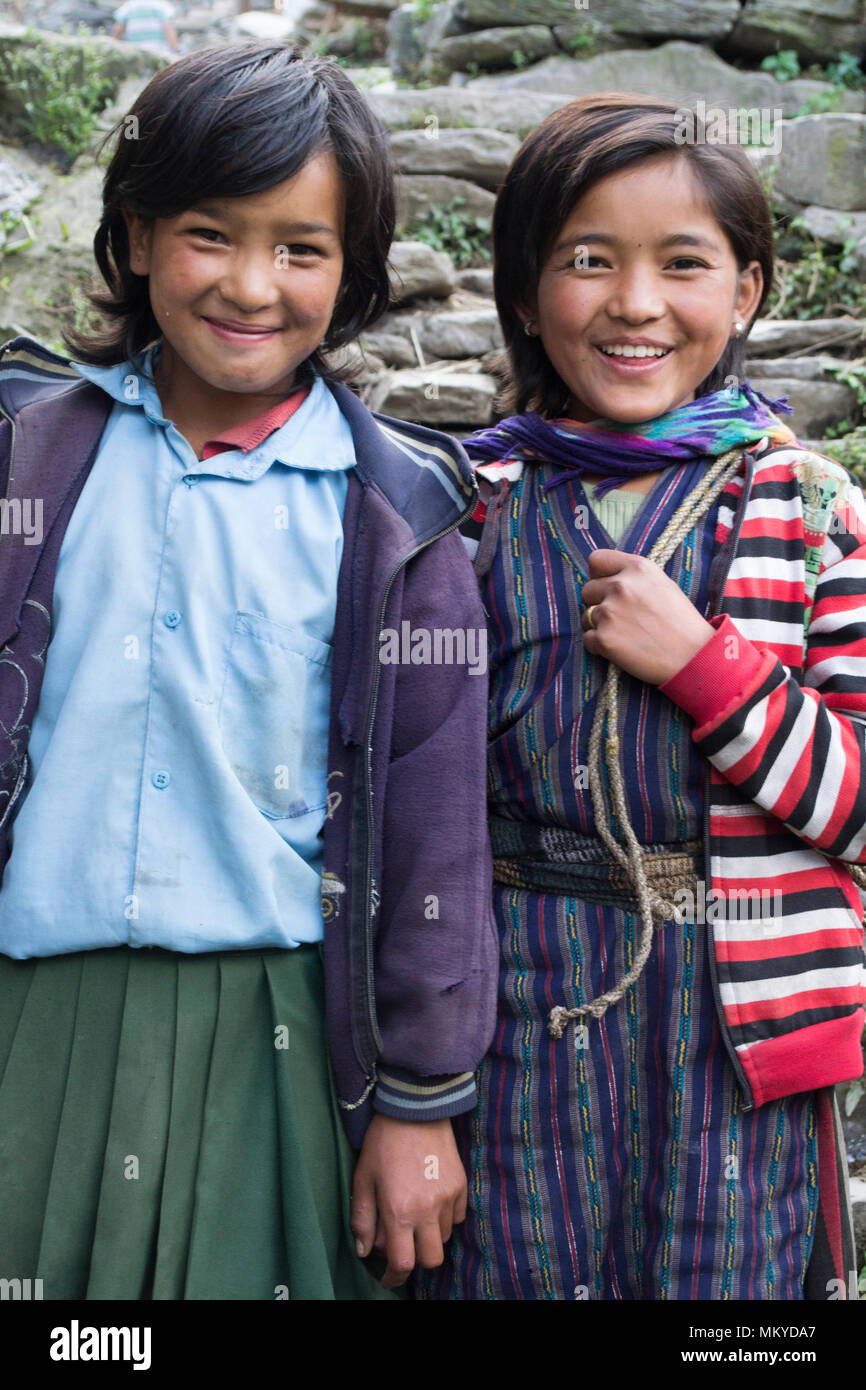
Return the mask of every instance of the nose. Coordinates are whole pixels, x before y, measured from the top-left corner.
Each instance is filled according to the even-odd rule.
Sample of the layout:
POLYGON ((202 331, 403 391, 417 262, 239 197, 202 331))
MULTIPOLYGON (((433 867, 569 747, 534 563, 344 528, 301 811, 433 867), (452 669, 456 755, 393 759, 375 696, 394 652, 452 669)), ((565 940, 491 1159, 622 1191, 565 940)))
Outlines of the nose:
POLYGON ((617 277, 607 304, 607 316, 635 325, 660 318, 664 312, 665 303, 662 285, 654 268, 644 265, 635 265, 623 269, 617 277))
POLYGON ((280 276, 285 277, 286 272, 277 268, 275 251, 266 249, 238 251, 225 268, 219 284, 220 294, 224 301, 242 314, 251 314, 274 305, 279 299, 280 276))

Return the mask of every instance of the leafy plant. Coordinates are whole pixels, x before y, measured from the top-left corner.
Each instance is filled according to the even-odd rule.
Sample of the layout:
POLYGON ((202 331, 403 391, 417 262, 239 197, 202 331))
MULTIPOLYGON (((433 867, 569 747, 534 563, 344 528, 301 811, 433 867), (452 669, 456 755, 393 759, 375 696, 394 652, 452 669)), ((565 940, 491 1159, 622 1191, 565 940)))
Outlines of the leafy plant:
POLYGON ((530 61, 529 57, 520 49, 516 49, 512 51, 511 60, 514 67, 521 69, 528 65, 530 61))
MULTIPOLYGON (((859 57, 847 51, 841 51, 835 60, 827 64, 823 70, 819 69, 821 78, 838 86, 854 90, 863 90, 866 85, 866 75, 861 68, 859 57)), ((809 69, 810 77, 813 71, 809 69)))
POLYGON ((842 109, 842 103, 843 89, 839 87, 834 88, 811 94, 804 103, 799 106, 794 114, 798 116, 824 114, 842 109))
POLYGON ((462 208, 467 200, 457 195, 445 206, 433 205, 423 217, 413 219, 407 231, 415 239, 423 241, 434 249, 446 252, 458 268, 490 261, 491 257, 490 242, 491 218, 466 213, 462 208))
POLYGON ((382 55, 383 45, 380 34, 363 19, 351 19, 343 29, 331 33, 325 32, 318 35, 311 45, 312 51, 318 56, 330 56, 339 66, 363 65, 371 62, 382 55), (350 44, 349 50, 345 52, 347 40, 350 44))
POLYGON ((569 39, 567 43, 568 50, 573 54, 581 50, 590 50, 595 47, 602 25, 596 21, 590 21, 590 23, 569 39))
POLYGON ((436 7, 435 0, 412 0, 412 11, 415 18, 421 22, 425 22, 433 17, 436 7))
POLYGON ((25 33, 33 37, 33 46, 0 49, 0 83, 4 90, 4 106, 19 138, 31 139, 46 147, 55 148, 74 158, 85 150, 101 113, 115 97, 116 81, 105 75, 105 58, 97 49, 84 43, 74 46, 47 43, 42 32, 31 27, 25 33))
POLYGON ((778 81, 786 81, 798 77, 800 73, 799 57, 795 50, 781 50, 774 54, 767 55, 760 64, 762 70, 772 73, 778 81))
POLYGON ((857 279, 856 239, 850 236, 841 247, 828 246, 808 231, 800 217, 784 219, 776 226, 776 265, 773 284, 767 303, 767 316, 807 319, 849 315, 858 318, 866 317, 866 285, 857 279))
POLYGON ((5 256, 26 248, 33 244, 35 233, 26 213, 9 210, 4 210, 0 215, 0 253, 5 256), (9 240, 23 227, 26 235, 23 239, 9 240))

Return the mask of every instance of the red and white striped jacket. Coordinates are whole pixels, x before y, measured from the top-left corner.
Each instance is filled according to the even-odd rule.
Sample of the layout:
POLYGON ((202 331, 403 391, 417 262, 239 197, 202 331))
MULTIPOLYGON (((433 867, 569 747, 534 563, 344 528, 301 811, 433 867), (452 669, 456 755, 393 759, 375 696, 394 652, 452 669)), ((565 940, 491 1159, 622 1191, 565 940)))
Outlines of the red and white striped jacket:
MULTIPOLYGON (((740 469, 721 496, 714 551, 724 577, 713 639, 660 689, 694 719, 693 741, 708 762, 705 789, 706 922, 712 931, 716 999, 728 1051, 750 1106, 860 1076, 866 978, 861 899, 846 864, 866 864, 866 496, 842 465, 802 447, 761 443, 745 452, 740 469)), ((482 483, 516 478, 523 465, 513 460, 476 468, 482 483)), ((482 521, 483 500, 472 521, 482 521)))

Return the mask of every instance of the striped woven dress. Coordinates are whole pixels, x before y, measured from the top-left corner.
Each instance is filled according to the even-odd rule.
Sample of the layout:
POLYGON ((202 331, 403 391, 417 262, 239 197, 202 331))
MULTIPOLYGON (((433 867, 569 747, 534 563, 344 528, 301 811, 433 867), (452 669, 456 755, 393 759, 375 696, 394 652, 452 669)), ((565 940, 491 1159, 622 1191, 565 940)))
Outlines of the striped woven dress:
MULTIPOLYGON (((608 853, 596 831, 587 775, 589 734, 606 664, 582 650, 581 595, 591 549, 603 546, 647 554, 706 466, 700 459, 663 472, 618 541, 605 531, 578 479, 543 490, 556 467, 532 464, 488 511, 476 562, 490 631, 489 813, 497 876, 493 894, 501 943, 498 1022, 493 1044, 478 1073, 478 1108, 453 1122, 469 1183, 469 1210, 440 1269, 417 1276, 415 1296, 426 1299, 801 1300, 818 1205, 815 1108, 808 1092, 747 1111, 719 1031, 710 966, 710 936, 698 906, 684 926, 673 919, 658 927, 644 972, 620 1003, 554 1041, 545 1024, 554 1004, 586 1004, 631 968, 642 926, 636 902, 603 886, 608 853), (566 845, 570 885, 515 887, 501 868, 521 845, 542 844, 551 858, 550 883, 557 883, 556 846, 566 845)), ((629 814, 638 840, 654 851, 691 853, 705 835, 702 760, 690 742, 691 720, 655 688, 624 675, 620 699, 620 740, 629 814)), ((676 550, 665 569, 702 613, 706 613, 717 504, 676 550)))

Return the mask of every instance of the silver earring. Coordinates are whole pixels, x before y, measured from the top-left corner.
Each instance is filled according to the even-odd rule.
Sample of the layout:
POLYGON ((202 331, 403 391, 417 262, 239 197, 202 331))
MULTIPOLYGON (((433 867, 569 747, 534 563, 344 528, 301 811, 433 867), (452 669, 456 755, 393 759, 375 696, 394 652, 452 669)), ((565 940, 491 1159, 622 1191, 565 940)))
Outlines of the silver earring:
POLYGON ((532 332, 533 319, 527 319, 523 325, 523 329, 524 333, 528 336, 534 336, 532 332))
POLYGON ((737 320, 734 325, 734 330, 737 337, 742 336, 745 327, 742 321, 737 320))

